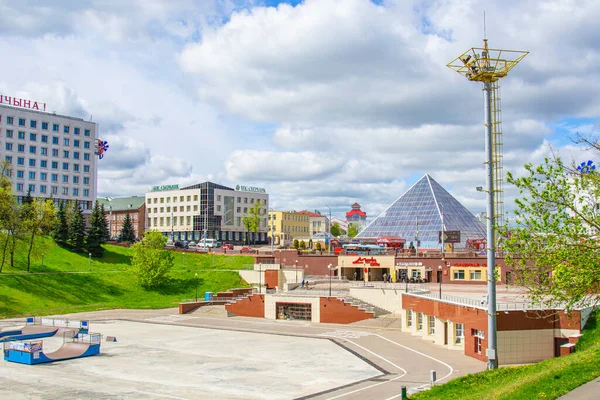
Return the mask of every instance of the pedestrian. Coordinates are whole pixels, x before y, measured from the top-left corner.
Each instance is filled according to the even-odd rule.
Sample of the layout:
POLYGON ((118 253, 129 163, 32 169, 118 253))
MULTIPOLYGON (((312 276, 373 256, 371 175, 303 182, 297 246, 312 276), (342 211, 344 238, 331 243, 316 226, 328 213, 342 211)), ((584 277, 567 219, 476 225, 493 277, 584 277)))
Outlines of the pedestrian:
POLYGON ((303 289, 305 285, 305 281, 303 278, 302 283, 302 287, 303 289))
POLYGON ((356 282, 357 278, 357 273, 355 270, 354 275, 354 279, 356 282))
POLYGON ((308 280, 306 280, 305 285, 305 286, 308 291, 309 287, 309 283, 308 280))

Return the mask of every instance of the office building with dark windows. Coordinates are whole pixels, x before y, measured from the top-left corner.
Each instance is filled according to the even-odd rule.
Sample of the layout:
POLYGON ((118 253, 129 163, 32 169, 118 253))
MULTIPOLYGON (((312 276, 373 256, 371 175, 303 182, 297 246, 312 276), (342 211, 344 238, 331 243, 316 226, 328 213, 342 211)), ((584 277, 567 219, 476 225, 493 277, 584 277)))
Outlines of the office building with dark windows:
POLYGON ((234 188, 210 182, 205 182, 180 188, 179 185, 169 185, 155 186, 145 195, 146 203, 146 230, 156 230, 167 236, 172 240, 198 241, 205 237, 225 242, 238 243, 263 244, 267 242, 267 224, 269 200, 269 196, 263 188, 238 185, 234 188), (248 232, 242 219, 250 213, 250 208, 254 206, 257 201, 261 201, 261 206, 258 232, 248 232))
POLYGON ((0 106, 0 159, 11 164, 12 169, 9 173, 13 183, 13 190, 20 203, 28 192, 35 198, 53 198, 55 202, 76 200, 84 211, 90 212, 97 194, 97 158, 95 154, 98 131, 98 124, 78 118, 39 111, 42 107, 31 107, 32 102, 21 99, 14 99, 0 95, 2 99, 0 106), (23 107, 10 106, 5 104, 18 105, 23 107))

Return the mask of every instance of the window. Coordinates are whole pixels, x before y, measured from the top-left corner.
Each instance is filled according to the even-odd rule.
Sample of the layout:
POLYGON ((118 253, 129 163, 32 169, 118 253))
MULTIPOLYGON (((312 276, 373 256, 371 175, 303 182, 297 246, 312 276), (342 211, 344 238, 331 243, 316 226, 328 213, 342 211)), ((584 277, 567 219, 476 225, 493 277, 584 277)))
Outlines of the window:
POLYGON ((53 194, 57 194, 58 192, 58 187, 54 186, 52 186, 51 189, 51 193, 53 194))
POLYGON ((64 195, 68 195, 69 192, 68 187, 63 187, 62 190, 62 194, 64 195))
POLYGON ((241 213, 241 207, 236 207, 236 211, 237 213, 241 213))
POLYGON ((34 128, 33 129, 37 128, 37 121, 33 120, 30 120, 30 128, 34 128))
POLYGON ((62 178, 62 182, 64 183, 68 183, 69 181, 69 176, 67 175, 63 175, 62 178))
POLYGON ((52 169, 58 169, 58 162, 56 161, 52 161, 51 166, 52 169))
POLYGON ((34 171, 30 171, 28 174, 29 179, 35 179, 35 173, 34 171))
POLYGON ((406 313, 406 319, 407 327, 412 327, 413 323, 412 314, 413 314, 411 310, 407 310, 406 313))
POLYGON ((422 331, 423 327, 423 314, 421 313, 417 313, 417 331, 422 331))
POLYGON ((17 162, 18 165, 23 165, 25 164, 24 161, 25 160, 24 157, 18 157, 17 162))
POLYGON ((5 146, 6 150, 11 151, 12 151, 13 147, 12 143, 6 143, 5 146))
POLYGON ((463 270, 455 270, 454 273, 454 280, 464 280, 465 278, 465 271, 463 270))
POLYGON ((89 166, 88 165, 84 165, 83 169, 84 167, 84 172, 89 172, 89 166))
POLYGON ((17 183, 16 186, 18 192, 23 192, 23 184, 21 183, 17 183))
POLYGON ((183 202, 184 200, 184 196, 180 196, 180 202, 183 202))
POLYGON ((70 131, 70 127, 68 126, 63 126, 63 132, 68 134, 70 131))
POLYGON ((37 139, 37 134, 33 133, 30 133, 29 137, 30 141, 36 141, 37 139))
POLYGON ((198 199, 198 195, 194 195, 193 197, 194 201, 197 201, 198 199))
POLYGON ((473 280, 481 280, 481 270, 472 270, 474 271, 470 271, 470 279, 473 280))
POLYGON ((79 177, 77 176, 73 176, 73 183, 78 184, 79 182, 79 177))
POLYGON ((41 135, 41 140, 43 143, 47 143, 48 141, 48 136, 46 135, 41 135))
POLYGON ((52 182, 57 182, 58 180, 58 174, 51 174, 51 178, 52 182))
POLYGON ((30 146, 29 149, 29 153, 34 154, 38 153, 37 152, 36 146, 30 146))
POLYGON ((78 140, 74 140, 73 143, 74 147, 79 147, 80 145, 80 141, 78 140))
POLYGON ((74 171, 78 172, 80 170, 79 165, 80 164, 73 164, 73 167, 74 171))
POLYGON ((89 149, 90 147, 90 142, 86 141, 84 143, 84 148, 89 149))
POLYGON ((90 153, 84 153, 84 160, 88 160, 89 162, 90 158, 90 153))
POLYGON ((90 130, 89 129, 85 129, 84 132, 84 136, 88 136, 89 138, 90 134, 90 130))
POLYGON ((191 206, 188 205, 186 208, 186 211, 190 212, 191 210, 191 206))
POLYGON ((13 125, 13 117, 7 117, 6 120, 8 122, 5 122, 9 125, 13 125))
POLYGON ((41 150, 41 155, 47 155, 47 152, 48 148, 44 147, 42 147, 41 150))
POLYGON ((46 181, 47 179, 47 173, 43 172, 41 172, 40 175, 40 180, 46 181))
POLYGON ((474 338, 474 351, 477 355, 482 353, 481 348, 482 350, 482 341, 485 337, 484 336, 484 332, 478 330, 472 329, 472 335, 474 338))
POLYGON ((40 166, 43 168, 47 168, 47 160, 41 160, 40 162, 40 166))
POLYGON ((53 129, 51 129, 55 132, 59 132, 59 125, 57 124, 53 124, 53 129))
POLYGON ((65 146, 69 146, 69 140, 68 138, 64 138, 63 141, 63 145, 65 146))
POLYGON ((80 135, 80 128, 76 127, 74 129, 74 134, 76 135, 80 135))
POLYGON ((40 185, 40 193, 46 193, 46 185, 40 185))
POLYGON ((63 158, 69 158, 69 151, 63 150, 63 158))
POLYGON ((187 198, 186 198, 188 202, 191 201, 191 196, 187 196, 187 198))
POLYGON ((13 131, 11 130, 6 130, 6 133, 5 131, 6 138, 13 138, 13 131))
POLYGON ((53 157, 57 157, 59 156, 59 152, 58 149, 52 149, 52 155, 53 157))
POLYGON ((21 126, 25 126, 25 122, 26 122, 24 118, 19 118, 18 121, 18 125, 21 126))
POLYGON ((42 122, 41 127, 42 125, 42 130, 48 130, 48 122, 42 122))
POLYGON ((36 159, 29 159, 29 166, 31 167, 35 167, 36 165, 36 159))
POLYGON ((18 139, 23 139, 24 141, 25 137, 25 132, 21 131, 19 131, 18 134, 18 139))
POLYGON ((65 170, 69 170, 69 163, 63 163, 62 165, 62 169, 65 170))
POLYGON ((84 197, 89 197, 89 189, 85 189, 83 190, 84 194, 84 197))
POLYGON ((53 136, 52 139, 52 144, 54 144, 58 145, 59 143, 59 138, 55 136, 53 136))
POLYGON ((462 324, 457 323, 453 326, 455 326, 455 343, 458 344, 462 344, 464 340, 464 325, 462 324))
POLYGON ((24 171, 22 170, 17 170, 17 178, 22 178, 20 179, 24 178, 24 171))
POLYGON ((77 188, 73 188, 73 194, 74 196, 78 196, 79 194, 79 189, 77 188))
POLYGON ((435 333, 435 316, 429 316, 429 335, 434 335, 435 333))
POLYGON ((12 156, 6 156, 5 159, 8 163, 12 164, 12 156))
POLYGON ((35 185, 33 184, 29 184, 28 187, 28 191, 31 192, 35 192, 35 185))

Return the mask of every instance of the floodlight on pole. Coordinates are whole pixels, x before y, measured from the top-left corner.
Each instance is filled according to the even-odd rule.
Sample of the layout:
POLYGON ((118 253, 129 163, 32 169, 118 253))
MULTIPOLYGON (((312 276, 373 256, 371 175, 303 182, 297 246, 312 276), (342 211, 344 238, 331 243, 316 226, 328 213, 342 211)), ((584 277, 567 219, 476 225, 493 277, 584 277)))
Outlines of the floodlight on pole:
POLYGON ((501 175, 502 167, 500 117, 498 88, 497 81, 507 75, 529 52, 523 51, 492 49, 488 48, 487 39, 484 39, 484 48, 471 48, 446 65, 450 68, 466 77, 469 81, 482 82, 484 95, 484 114, 486 165, 487 209, 487 270, 488 292, 488 348, 486 354, 488 359, 487 369, 498 369, 497 348, 495 253, 495 235, 494 228, 496 221, 496 215, 497 206, 502 204, 502 180, 501 175), (494 190, 494 182, 498 187, 494 190))

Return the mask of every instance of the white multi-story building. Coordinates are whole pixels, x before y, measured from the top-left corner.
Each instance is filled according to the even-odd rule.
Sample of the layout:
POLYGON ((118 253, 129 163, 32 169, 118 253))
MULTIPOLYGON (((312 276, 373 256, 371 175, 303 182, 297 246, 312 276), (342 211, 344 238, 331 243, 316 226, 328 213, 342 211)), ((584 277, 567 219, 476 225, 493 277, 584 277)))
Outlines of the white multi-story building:
MULTIPOLYGON (((98 130, 98 124, 77 118, 39 111, 27 108, 11 107, 3 104, 15 104, 10 97, 0 96, 2 100, 0 106, 0 158, 12 164, 11 176, 15 193, 20 202, 29 191, 32 197, 52 198, 57 202, 76 199, 83 210, 91 210, 97 191, 97 158, 95 154, 98 130)), ((20 99, 13 100, 19 100, 19 104, 30 104, 30 102, 20 99)))
POLYGON ((205 182, 180 189, 178 185, 170 185, 156 186, 146 193, 146 230, 156 230, 176 240, 198 241, 203 237, 212 238, 222 241, 242 243, 247 237, 249 243, 267 243, 267 225, 268 195, 264 189, 237 185, 235 189, 210 182, 205 182), (259 199, 261 201, 260 224, 258 233, 247 232, 243 222, 243 217, 249 214, 249 208, 254 206, 259 199))

